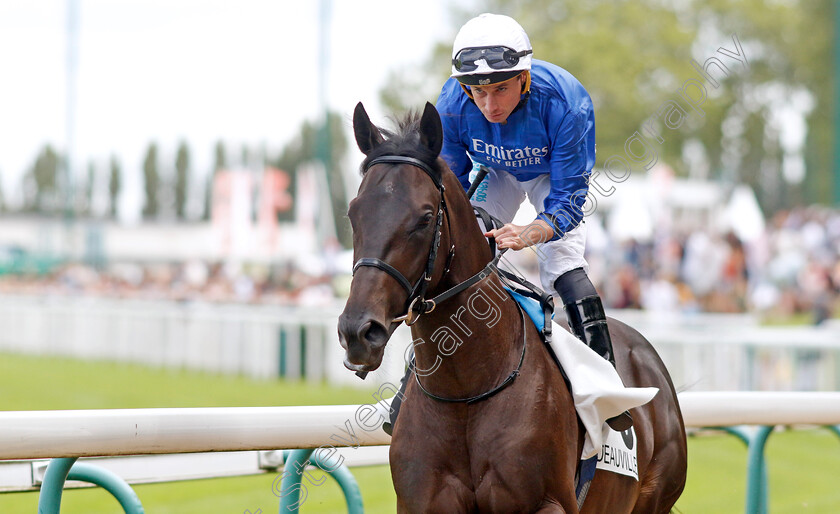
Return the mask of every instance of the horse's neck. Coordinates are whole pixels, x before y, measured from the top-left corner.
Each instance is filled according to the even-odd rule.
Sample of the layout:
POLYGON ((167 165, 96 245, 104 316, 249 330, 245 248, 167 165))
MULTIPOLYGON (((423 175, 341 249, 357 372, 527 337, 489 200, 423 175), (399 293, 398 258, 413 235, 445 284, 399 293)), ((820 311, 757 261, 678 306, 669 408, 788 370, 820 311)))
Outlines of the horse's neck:
MULTIPOLYGON (((433 312, 423 315, 412 330, 419 373, 424 386, 436 395, 447 397, 468 397, 488 391, 500 383, 516 367, 522 350, 523 330, 521 316, 514 300, 504 290, 501 282, 495 274, 491 274, 438 306, 433 312)), ((463 196, 457 196, 449 204, 452 239, 456 248, 450 271, 434 289, 436 294, 467 280, 483 269, 492 256, 486 241, 476 222, 472 208, 463 196)), ((460 186, 455 179, 455 185, 447 184, 447 189, 460 186)))
POLYGON ((468 398, 491 390, 503 381, 517 366, 521 355, 524 331, 522 317, 514 300, 503 288, 501 283, 494 274, 449 300, 421 318, 412 329, 418 373, 424 386, 435 395, 451 398, 468 398))
MULTIPOLYGON (((468 279, 483 269, 493 256, 487 242, 478 224, 472 207, 465 195, 455 194, 447 194, 448 212, 448 228, 446 234, 448 239, 451 235, 452 240, 447 244, 455 246, 455 255, 451 263, 450 271, 441 280, 436 289, 442 291, 454 286, 468 279)), ((444 179, 447 191, 455 191, 461 188, 461 184, 453 174, 447 173, 444 179)))

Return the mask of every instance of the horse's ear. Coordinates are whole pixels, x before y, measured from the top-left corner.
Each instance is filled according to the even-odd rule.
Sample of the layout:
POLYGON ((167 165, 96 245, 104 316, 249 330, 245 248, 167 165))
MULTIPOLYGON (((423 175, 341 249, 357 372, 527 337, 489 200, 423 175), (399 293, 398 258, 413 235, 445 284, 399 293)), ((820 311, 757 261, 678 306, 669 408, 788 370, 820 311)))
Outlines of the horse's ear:
POLYGON ((355 108, 354 112, 353 121, 354 132, 356 141, 359 148, 366 156, 376 147, 382 143, 384 139, 379 130, 371 121, 360 101, 355 108))
POLYGON ((420 121, 420 125, 421 143, 428 147, 434 153, 435 157, 439 155, 442 147, 443 139, 443 133, 442 126, 439 114, 435 107, 429 102, 427 102, 420 121))

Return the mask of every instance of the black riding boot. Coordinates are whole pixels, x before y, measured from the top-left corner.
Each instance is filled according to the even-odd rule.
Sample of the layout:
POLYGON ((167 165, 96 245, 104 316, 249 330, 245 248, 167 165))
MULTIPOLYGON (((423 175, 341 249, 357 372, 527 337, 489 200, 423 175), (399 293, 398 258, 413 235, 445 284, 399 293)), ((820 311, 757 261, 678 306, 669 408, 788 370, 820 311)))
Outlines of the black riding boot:
MULTIPOLYGON (((600 298, 597 294, 592 296, 588 296, 569 304, 564 305, 568 320, 573 333, 599 355, 611 363, 615 368, 615 363, 612 345, 605 314, 600 298)), ((626 411, 621 414, 607 420, 607 424, 614 430, 619 431, 628 430, 632 425, 633 421, 630 413, 626 411)))

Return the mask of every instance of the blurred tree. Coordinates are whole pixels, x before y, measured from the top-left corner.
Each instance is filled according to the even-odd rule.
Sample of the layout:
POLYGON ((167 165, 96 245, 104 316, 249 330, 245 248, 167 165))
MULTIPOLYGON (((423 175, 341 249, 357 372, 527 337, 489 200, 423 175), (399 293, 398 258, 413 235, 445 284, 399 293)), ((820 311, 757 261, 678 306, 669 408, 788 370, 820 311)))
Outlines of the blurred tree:
POLYGON ((145 219, 153 219, 159 216, 159 200, 160 178, 158 169, 157 154, 158 152, 156 143, 151 142, 147 150, 143 165, 145 202, 142 213, 145 219))
POLYGON ((430 56, 422 67, 427 73, 419 73, 403 67, 390 70, 387 75, 385 87, 380 91, 379 100, 389 113, 402 113, 414 109, 420 109, 428 101, 435 104, 442 86, 449 76, 450 70, 448 65, 451 46, 443 43, 438 43, 434 48, 430 56))
POLYGON ((250 163, 252 155, 252 151, 247 145, 243 143, 240 149, 240 166, 245 169, 249 168, 250 163))
POLYGON ((94 162, 92 160, 88 162, 86 182, 83 192, 83 197, 80 202, 79 211, 83 214, 92 215, 93 198, 95 193, 96 171, 94 162))
POLYGON ((109 190, 109 206, 110 218, 117 220, 118 201, 122 185, 121 168, 116 156, 112 155, 110 161, 109 190))
POLYGON ((834 25, 833 2, 826 0, 793 0, 782 2, 766 2, 759 0, 709 0, 696 7, 698 30, 697 45, 715 49, 715 40, 728 39, 733 32, 739 36, 749 60, 749 72, 741 76, 730 92, 714 133, 710 130, 704 133, 705 140, 716 138, 722 155, 719 162, 722 169, 733 168, 735 176, 752 185, 765 211, 773 211, 802 201, 830 203, 832 188, 832 114, 836 104, 832 74, 834 25))
POLYGON ((189 184, 189 165, 190 159, 189 154, 189 150, 185 141, 182 141, 178 147, 175 166, 176 170, 175 185, 175 207, 177 219, 182 220, 185 218, 187 195, 189 184))
MULTIPOLYGON (((279 156, 271 164, 289 174, 291 181, 288 190, 294 206, 296 191, 297 174, 300 166, 315 160, 323 159, 327 175, 329 194, 338 240, 345 247, 352 246, 352 235, 346 213, 348 205, 344 178, 342 174, 342 165, 347 149, 347 142, 341 116, 335 112, 328 112, 327 119, 328 133, 324 128, 324 123, 314 123, 307 121, 302 124, 297 137, 284 147, 279 156)), ((277 217, 282 221, 293 220, 295 208, 288 211, 280 213, 277 217)))
POLYGON ((204 199, 203 212, 201 218, 204 221, 209 221, 212 213, 212 203, 213 187, 214 179, 216 172, 208 174, 205 180, 204 195, 204 199))
POLYGON ((219 140, 215 146, 215 155, 214 166, 213 171, 214 173, 227 168, 227 163, 226 150, 223 141, 219 140))
POLYGON ((45 213, 56 213, 59 206, 58 175, 59 169, 62 164, 61 159, 51 145, 47 144, 39 153, 34 164, 24 176, 24 210, 45 213))
POLYGON ((205 184, 204 199, 204 210, 202 218, 205 222, 210 219, 212 212, 212 203, 213 185, 214 179, 217 173, 222 170, 227 169, 227 159, 225 146, 222 140, 218 140, 215 146, 214 153, 214 164, 212 172, 208 176, 205 184))
POLYGON ((414 109, 421 109, 426 101, 435 103, 444 83, 448 79, 451 72, 450 67, 452 43, 460 26, 478 13, 487 11, 476 6, 474 10, 467 10, 456 4, 451 5, 448 20, 442 20, 449 25, 449 34, 446 39, 435 44, 430 53, 419 68, 414 64, 393 69, 389 71, 386 80, 386 85, 380 92, 380 101, 387 110, 394 113, 402 113, 414 109))
MULTIPOLYGON (((701 2, 663 2, 659 0, 639 0, 635 2, 548 0, 480 0, 469 13, 453 13, 452 37, 434 47, 427 74, 394 71, 381 95, 383 104, 394 111, 419 106, 422 100, 436 97, 449 72, 452 39, 463 22, 481 12, 496 12, 512 16, 524 26, 533 44, 535 58, 558 64, 576 76, 589 91, 595 104, 598 147, 596 167, 602 167, 610 156, 626 154, 625 144, 638 131, 650 139, 658 161, 674 168, 678 174, 720 180, 726 183, 741 181, 751 184, 766 212, 785 207, 803 196, 809 201, 827 201, 831 192, 831 150, 833 93, 831 76, 832 4, 829 0, 795 0, 771 2, 760 0, 708 0, 701 2), (713 67, 717 88, 705 79, 706 96, 702 117, 690 111, 681 127, 670 130, 656 114, 667 101, 682 101, 678 91, 690 80, 704 79, 691 60, 702 66, 709 57, 718 57, 728 68, 728 77, 713 67), (747 59, 747 67, 718 52, 720 48, 735 51, 734 33, 747 59), (438 80, 437 90, 429 87, 425 76, 438 80), (795 140, 804 132, 808 133, 804 148, 795 140), (804 181, 799 163, 804 155, 807 163, 804 181), (797 129, 803 115, 808 125, 797 129)), ((634 166, 633 173, 642 173, 644 166, 634 166)))

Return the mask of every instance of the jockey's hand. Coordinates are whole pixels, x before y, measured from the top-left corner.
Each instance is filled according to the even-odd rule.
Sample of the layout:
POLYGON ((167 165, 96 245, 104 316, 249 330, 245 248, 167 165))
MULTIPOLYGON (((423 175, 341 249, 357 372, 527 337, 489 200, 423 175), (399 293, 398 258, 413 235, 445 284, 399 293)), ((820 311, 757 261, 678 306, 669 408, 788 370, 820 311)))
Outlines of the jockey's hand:
POLYGON ((514 250, 520 250, 529 246, 547 241, 553 237, 554 232, 547 222, 541 219, 537 219, 529 225, 515 225, 511 223, 506 224, 498 229, 492 230, 484 233, 484 237, 494 237, 498 248, 501 249, 508 248, 514 250))

